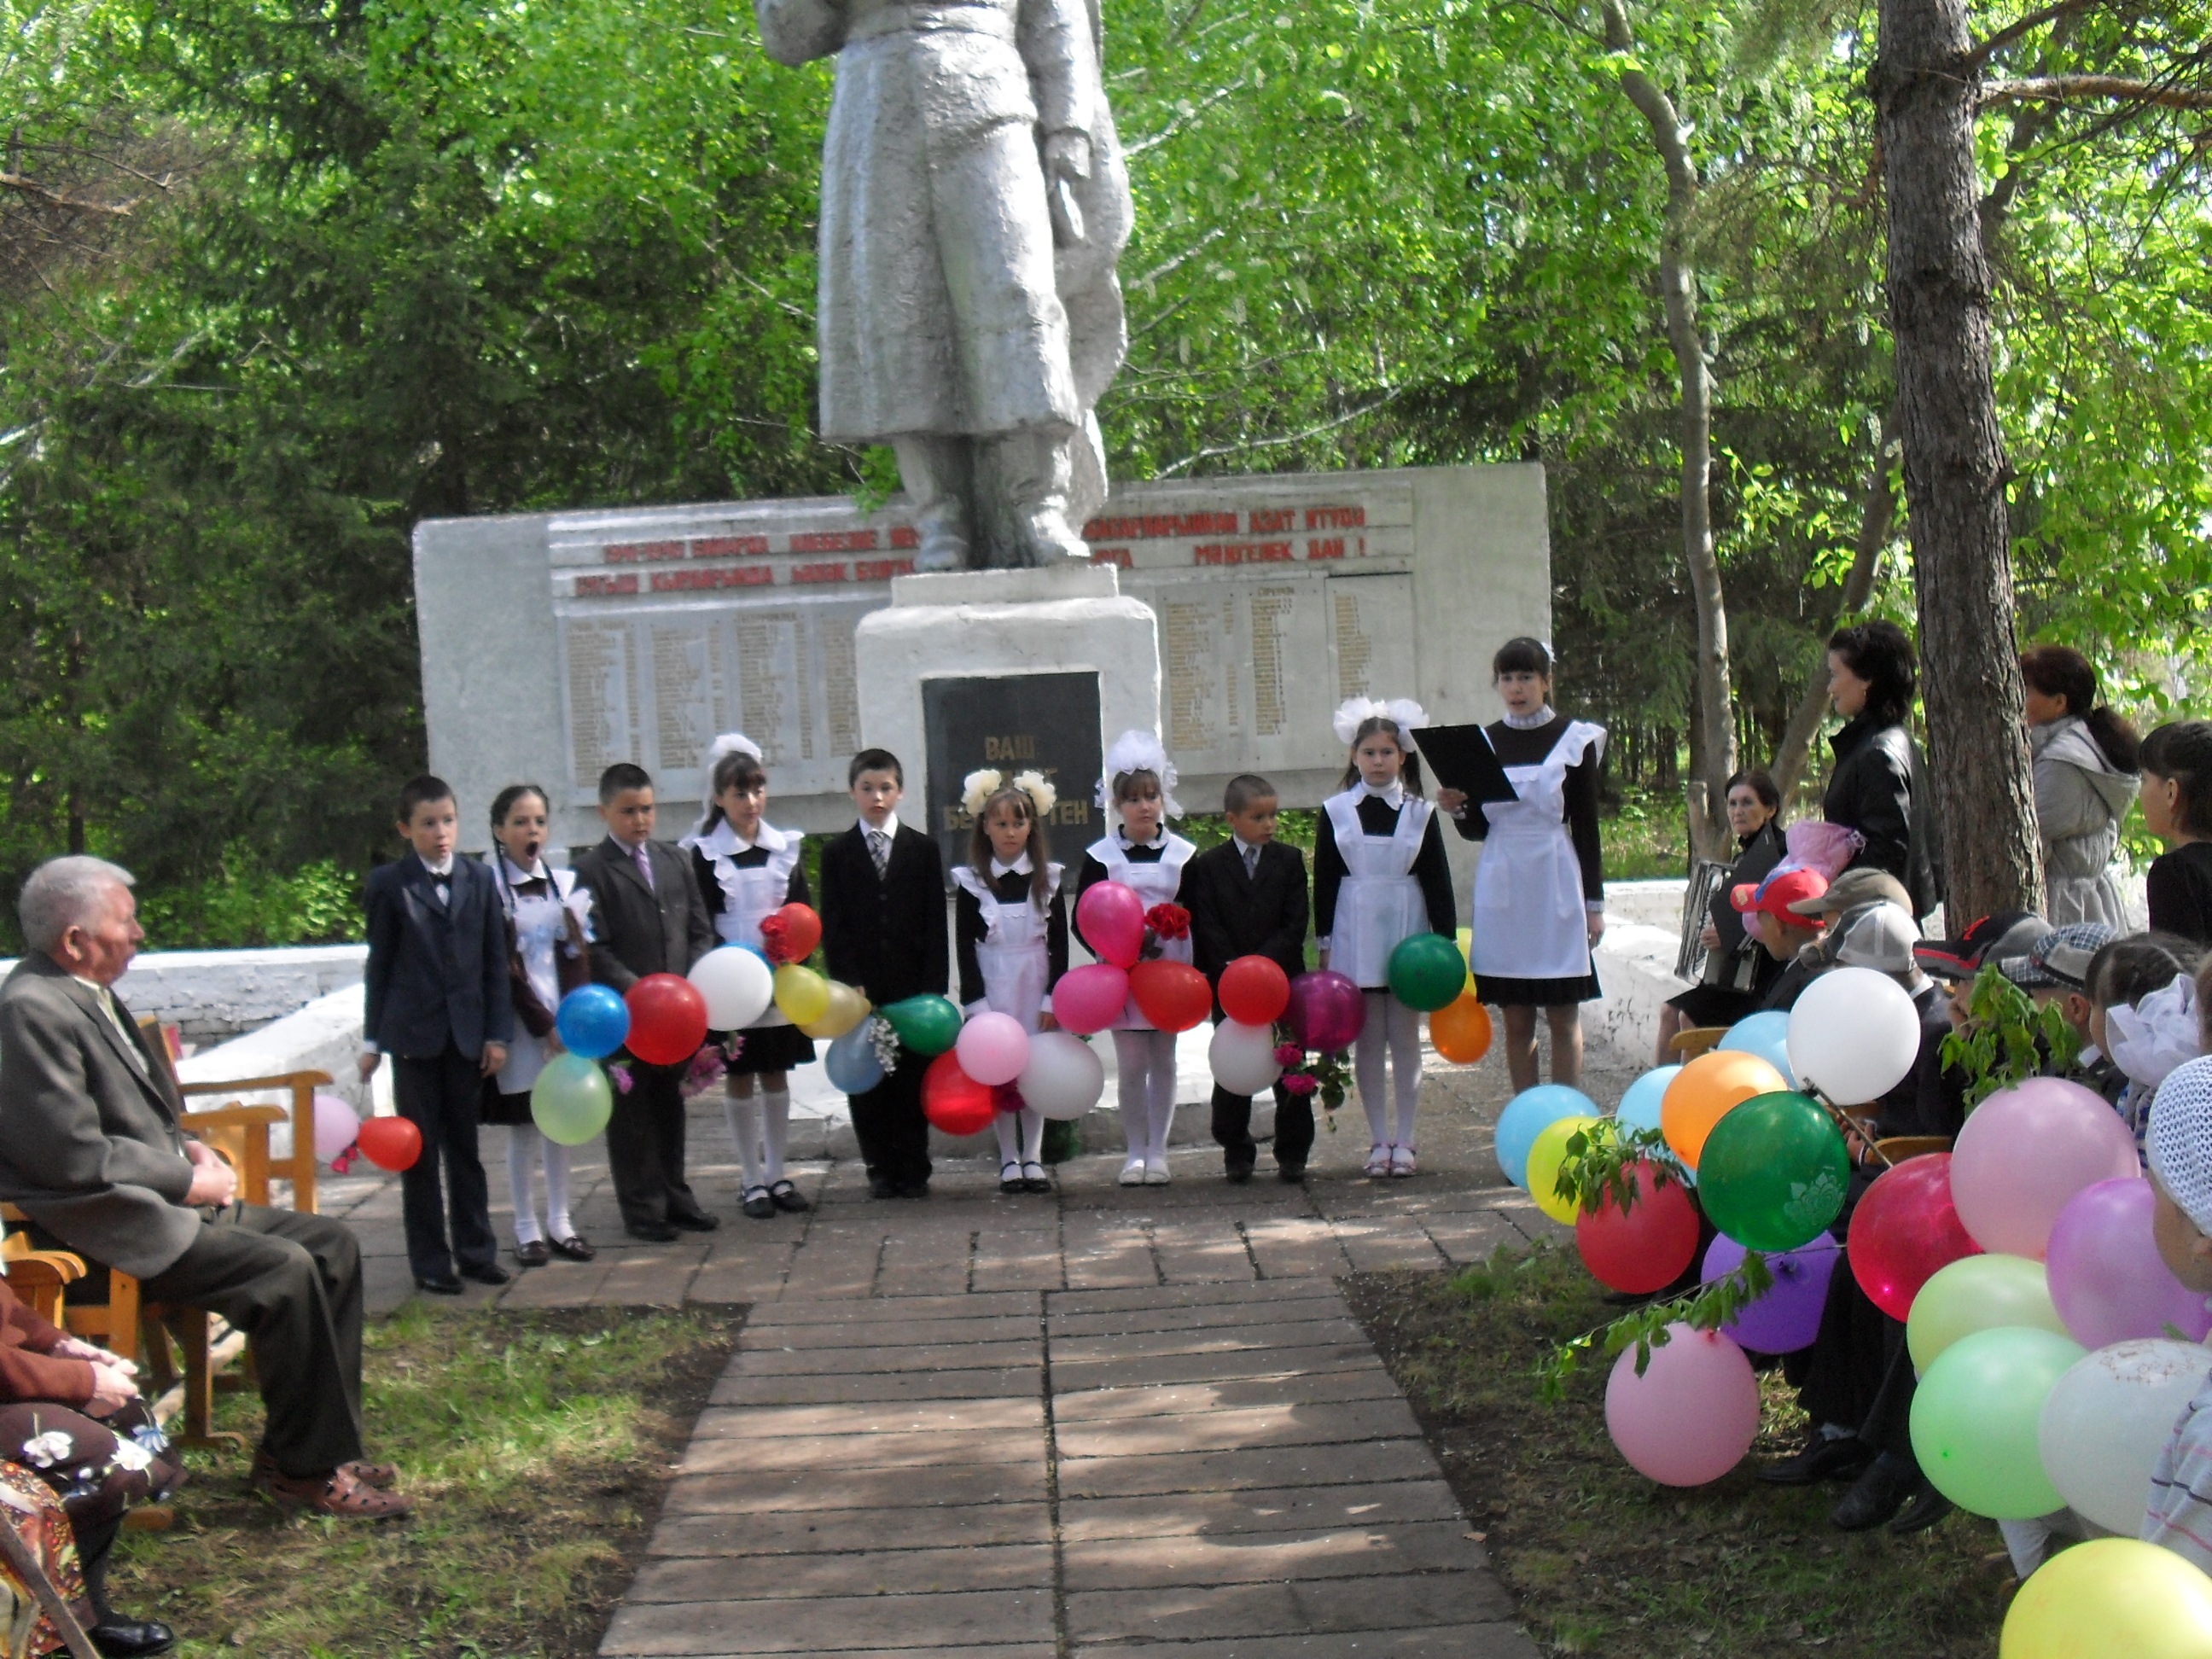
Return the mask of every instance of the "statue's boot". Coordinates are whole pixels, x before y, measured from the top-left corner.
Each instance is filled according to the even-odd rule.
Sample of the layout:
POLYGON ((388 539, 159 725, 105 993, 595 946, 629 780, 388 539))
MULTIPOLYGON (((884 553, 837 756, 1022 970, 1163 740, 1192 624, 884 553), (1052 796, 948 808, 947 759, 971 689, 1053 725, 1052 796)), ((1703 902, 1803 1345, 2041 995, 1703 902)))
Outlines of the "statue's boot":
POLYGON ((969 441, 959 437, 911 436, 895 439, 893 445, 904 488, 912 503, 920 544, 914 562, 918 572, 928 573, 963 570, 971 565, 969 441))
POLYGON ((1088 561, 1091 550, 1068 520, 1069 497, 1073 478, 1073 459, 1069 448, 1073 434, 1061 428, 1026 428, 991 439, 988 472, 1005 492, 1006 515, 1018 563, 1044 567, 1066 561, 1088 561))

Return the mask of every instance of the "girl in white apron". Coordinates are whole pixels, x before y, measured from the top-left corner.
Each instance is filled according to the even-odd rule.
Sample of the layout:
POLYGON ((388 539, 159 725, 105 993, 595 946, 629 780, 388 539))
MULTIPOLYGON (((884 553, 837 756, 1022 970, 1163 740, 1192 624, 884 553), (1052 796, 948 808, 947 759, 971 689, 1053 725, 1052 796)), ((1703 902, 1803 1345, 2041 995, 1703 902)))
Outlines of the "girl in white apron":
MULTIPOLYGON (((1182 815, 1170 792, 1178 776, 1156 733, 1132 730, 1121 735, 1109 750, 1096 801, 1103 811, 1111 801, 1119 826, 1088 848, 1079 874, 1076 900, 1093 883, 1111 879, 1134 889, 1148 912, 1158 904, 1177 902, 1183 866, 1196 850, 1192 842, 1164 829, 1164 817, 1182 815)), ((1127 1143, 1127 1159, 1119 1178, 1121 1186, 1168 1185, 1170 1176, 1166 1151, 1175 1105, 1175 1034, 1156 1030, 1138 1009, 1133 995, 1114 1027, 1118 1104, 1127 1143)), ((1148 929, 1145 948, 1147 956, 1188 963, 1193 959, 1190 938, 1160 939, 1148 929)))
POLYGON ((1438 798, 1466 837, 1486 842, 1474 880, 1470 962, 1483 1001, 1503 1007, 1506 1056, 1515 1091, 1533 1086, 1539 1079, 1534 1011, 1544 1008, 1551 1032, 1553 1080, 1570 1085, 1578 1082, 1583 1056, 1578 1005, 1599 996, 1591 952, 1603 929, 1603 881, 1597 813, 1598 774, 1606 735, 1603 727, 1559 715, 1550 706, 1552 655, 1539 641, 1516 637, 1500 648, 1494 659, 1494 681, 1508 712, 1486 732, 1519 797, 1515 802, 1474 804, 1449 792, 1438 798))
POLYGON ((544 1265, 556 1254, 580 1262, 592 1260, 597 1253, 575 1231, 569 1214, 568 1178, 571 1149, 541 1134, 531 1112, 531 1089, 549 1058, 561 1048, 553 1020, 563 994, 589 982, 590 890, 579 886, 573 872, 547 866, 541 858, 550 817, 547 796, 534 784, 507 787, 495 798, 490 816, 496 846, 489 860, 509 932, 511 987, 517 1018, 507 1060, 484 1094, 481 1121, 508 1127, 507 1159, 518 1261, 525 1267, 544 1265), (542 1229, 535 1211, 532 1173, 543 1164, 548 1212, 542 1229))
POLYGON ((1354 1074, 1371 1135, 1365 1173, 1371 1177, 1410 1176, 1416 1170, 1414 1126, 1420 1075, 1420 1015, 1388 989, 1388 963, 1395 946, 1417 932, 1453 936, 1455 917, 1449 868, 1433 807, 1422 796, 1421 766, 1407 732, 1428 722, 1419 705, 1402 699, 1387 705, 1354 697, 1338 709, 1334 729, 1352 750, 1340 793, 1326 799, 1315 844, 1315 912, 1320 964, 1360 986, 1365 1002, 1365 1021, 1354 1048, 1354 1074), (1385 1088, 1386 1055, 1392 1082, 1385 1088))
MULTIPOLYGON (((811 902, 801 860, 802 839, 799 833, 779 831, 763 821, 768 784, 759 747, 741 733, 718 736, 708 752, 702 795, 708 804, 696 826, 678 845, 690 853, 698 885, 720 941, 760 950, 762 921, 787 903, 811 902)), ((772 1002, 759 1021, 744 1031, 738 1054, 729 1062, 725 1079, 725 1115, 744 1170, 743 1211, 751 1219, 772 1219, 779 1211, 803 1212, 811 1206, 784 1174, 790 1111, 787 1073, 814 1058, 813 1043, 772 1002)))
MULTIPOLYGON (((1056 792, 1040 773, 1024 771, 1010 782, 995 769, 972 772, 963 781, 963 805, 974 820, 969 864, 953 870, 956 895, 955 933, 963 1012, 970 1016, 987 1010, 1010 1015, 1032 1033, 1052 1027, 1046 998, 1067 966, 1067 925, 1060 865, 1049 862, 1044 821, 1056 802, 1056 792)), ((993 1120, 1001 1154, 1001 1192, 1048 1193, 1052 1188, 1041 1158, 1045 1118, 1008 1085, 1000 1091, 1001 1109, 993 1120)))

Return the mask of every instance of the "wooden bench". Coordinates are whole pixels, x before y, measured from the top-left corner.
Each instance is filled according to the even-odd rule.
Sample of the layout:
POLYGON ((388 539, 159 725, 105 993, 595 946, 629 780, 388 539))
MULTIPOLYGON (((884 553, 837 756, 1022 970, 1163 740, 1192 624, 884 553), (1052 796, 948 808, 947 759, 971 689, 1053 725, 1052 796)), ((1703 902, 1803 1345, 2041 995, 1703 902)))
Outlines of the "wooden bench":
POLYGON ((1670 1039, 1670 1048, 1684 1063, 1716 1048, 1731 1028, 1721 1027, 1693 1027, 1679 1032, 1670 1039))

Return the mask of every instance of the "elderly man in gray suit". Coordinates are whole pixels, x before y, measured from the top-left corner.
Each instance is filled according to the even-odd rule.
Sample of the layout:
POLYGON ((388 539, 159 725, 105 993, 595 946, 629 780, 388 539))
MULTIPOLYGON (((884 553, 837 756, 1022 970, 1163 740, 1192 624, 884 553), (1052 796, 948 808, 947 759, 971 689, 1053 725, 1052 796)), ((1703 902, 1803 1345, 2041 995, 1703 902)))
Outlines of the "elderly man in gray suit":
POLYGON ((0 1198, 18 1203, 36 1225, 93 1261, 140 1278, 148 1299, 210 1308, 250 1337, 268 1420, 255 1462, 255 1480, 279 1501, 347 1518, 381 1519, 407 1513, 412 1503, 392 1490, 397 1472, 362 1460, 360 1379, 363 1293, 359 1251, 349 1228, 327 1218, 237 1203, 235 1175, 214 1151, 179 1129, 182 1103, 169 1077, 112 990, 143 941, 128 872, 97 859, 71 855, 43 863, 23 885, 18 908, 29 952, 0 987, 0 1198))

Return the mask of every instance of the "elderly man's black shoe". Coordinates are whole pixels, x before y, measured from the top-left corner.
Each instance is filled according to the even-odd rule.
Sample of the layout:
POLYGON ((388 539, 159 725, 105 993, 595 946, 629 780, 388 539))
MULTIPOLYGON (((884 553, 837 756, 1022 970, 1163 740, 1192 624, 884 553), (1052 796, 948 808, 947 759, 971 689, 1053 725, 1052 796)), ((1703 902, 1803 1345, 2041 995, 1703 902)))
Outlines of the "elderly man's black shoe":
POLYGON ((1805 1486, 1832 1479, 1856 1478, 1875 1458, 1874 1449, 1855 1436, 1831 1437, 1817 1436, 1807 1447, 1790 1458, 1756 1468, 1754 1477, 1764 1483, 1783 1486, 1805 1486))
POLYGON ((134 1656, 153 1655, 166 1651, 174 1645, 175 1635, 170 1627, 159 1622, 125 1622, 117 1621, 94 1626, 87 1632, 96 1650, 108 1659, 131 1659, 134 1656))
POLYGON ((1916 1465, 1907 1457, 1886 1450, 1878 1455, 1831 1513, 1832 1524, 1844 1531, 1864 1531, 1887 1521, 1897 1513, 1919 1486, 1923 1479, 1916 1465))

